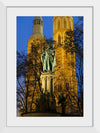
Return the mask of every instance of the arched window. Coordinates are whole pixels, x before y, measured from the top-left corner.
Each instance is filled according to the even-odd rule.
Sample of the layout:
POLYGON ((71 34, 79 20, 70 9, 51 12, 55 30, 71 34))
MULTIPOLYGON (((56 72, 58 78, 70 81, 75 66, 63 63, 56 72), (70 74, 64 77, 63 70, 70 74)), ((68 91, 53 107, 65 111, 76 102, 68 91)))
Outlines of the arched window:
POLYGON ((71 31, 71 22, 69 17, 69 28, 71 31))
POLYGON ((60 21, 58 21, 58 29, 60 29, 60 21))
POLYGON ((58 35, 58 43, 61 44, 61 37, 62 36, 58 35))
POLYGON ((64 20, 64 28, 66 28, 66 20, 64 20))
POLYGON ((68 29, 71 30, 71 27, 70 18, 68 18, 68 29))
POLYGON ((40 20, 37 20, 37 24, 40 24, 40 20))
POLYGON ((40 23, 40 19, 38 23, 39 25, 40 23))
POLYGON ((66 40, 67 32, 66 34, 66 30, 63 35, 64 41, 66 40))

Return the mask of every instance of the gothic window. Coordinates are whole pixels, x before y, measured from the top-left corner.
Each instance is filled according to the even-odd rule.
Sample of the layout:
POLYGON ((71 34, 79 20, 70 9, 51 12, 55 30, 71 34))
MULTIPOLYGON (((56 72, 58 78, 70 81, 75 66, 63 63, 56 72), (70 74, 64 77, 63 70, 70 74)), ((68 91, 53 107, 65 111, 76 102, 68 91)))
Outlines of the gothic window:
POLYGON ((62 36, 58 35, 58 43, 61 44, 61 37, 62 36))
POLYGON ((65 42, 66 40, 66 35, 67 37, 66 33, 67 35, 66 30, 63 37, 64 39, 65 42))
POLYGON ((40 20, 39 19, 38 24, 40 24, 40 20))
POLYGON ((60 29, 60 21, 58 21, 58 29, 60 29))
POLYGON ((66 20, 64 20, 64 28, 66 28, 66 20))
POLYGON ((71 18, 69 22, 70 22, 70 31, 72 29, 71 24, 71 18))
POLYGON ((69 25, 68 29, 71 30, 71 28, 70 17, 68 20, 68 27, 69 25))
POLYGON ((40 20, 37 20, 37 24, 40 24, 40 20))

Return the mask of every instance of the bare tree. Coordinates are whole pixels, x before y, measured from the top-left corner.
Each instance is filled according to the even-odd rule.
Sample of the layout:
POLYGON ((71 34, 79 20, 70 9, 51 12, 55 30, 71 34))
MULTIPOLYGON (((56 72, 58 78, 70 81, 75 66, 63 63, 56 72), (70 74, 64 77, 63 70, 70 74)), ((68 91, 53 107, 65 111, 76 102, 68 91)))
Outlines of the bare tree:
POLYGON ((19 109, 23 110, 23 112, 28 113, 26 112, 30 112, 34 111, 32 109, 32 104, 36 104, 34 97, 35 95, 36 97, 36 92, 38 96, 39 95, 41 91, 41 86, 40 77, 42 70, 41 55, 43 51, 47 48, 47 45, 50 45, 52 47, 49 42, 48 40, 39 41, 38 39, 36 40, 35 40, 29 45, 31 45, 31 49, 29 53, 30 54, 25 55, 25 53, 23 52, 21 53, 17 52, 17 104, 19 109), (22 78, 24 80, 23 85, 22 87, 22 81, 21 83, 22 78), (29 97, 31 102, 28 101, 29 97), (22 92, 24 93, 21 93, 22 92))

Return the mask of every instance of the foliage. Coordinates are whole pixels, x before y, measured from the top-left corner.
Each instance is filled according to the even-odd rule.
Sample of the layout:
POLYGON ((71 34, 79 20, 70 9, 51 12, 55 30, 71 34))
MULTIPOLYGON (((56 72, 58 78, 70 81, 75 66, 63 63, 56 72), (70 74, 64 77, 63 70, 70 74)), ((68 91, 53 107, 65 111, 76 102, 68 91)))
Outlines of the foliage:
MULTIPOLYGON (((76 65, 76 71, 77 81, 79 92, 79 96, 82 97, 83 89, 83 17, 78 17, 78 19, 76 23, 74 25, 74 31, 68 31, 66 32, 65 43, 64 48, 66 51, 66 55, 69 51, 70 53, 71 51, 72 55, 75 50, 76 65)), ((72 62, 71 66, 73 69, 74 65, 73 62, 72 62)))
POLYGON ((65 110, 66 106, 69 110, 69 114, 71 114, 71 115, 75 113, 75 112, 80 115, 84 114, 83 113, 82 107, 82 103, 81 102, 83 101, 79 101, 83 99, 78 99, 76 94, 75 93, 74 88, 70 88, 69 85, 66 89, 67 94, 66 92, 66 94, 62 92, 59 96, 58 99, 58 104, 61 104, 62 109, 62 113, 63 115, 66 114, 65 110))
POLYGON ((31 113, 32 109, 32 105, 34 102, 34 98, 35 90, 38 90, 36 91, 41 92, 41 88, 40 77, 42 71, 41 54, 46 48, 49 43, 50 47, 52 47, 51 43, 50 45, 50 40, 44 40, 40 41, 39 39, 35 40, 30 44, 31 46, 31 50, 26 56, 24 52, 21 53, 17 52, 17 104, 18 110, 23 109, 25 112, 30 111, 31 113), (31 102, 29 103, 28 100, 27 99, 29 98, 30 96, 31 102), (23 83, 21 82, 23 78, 23 81, 24 79, 23 83), (23 90, 23 93, 20 92, 23 90), (30 108, 29 105, 29 104, 30 104, 30 108), (31 89, 32 87, 32 91, 31 89))

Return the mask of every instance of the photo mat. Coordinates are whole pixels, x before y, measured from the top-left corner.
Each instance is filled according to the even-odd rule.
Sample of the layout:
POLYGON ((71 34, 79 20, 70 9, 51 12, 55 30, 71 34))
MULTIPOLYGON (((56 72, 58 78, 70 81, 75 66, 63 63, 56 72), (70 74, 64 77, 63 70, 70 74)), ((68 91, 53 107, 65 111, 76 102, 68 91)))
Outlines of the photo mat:
POLYGON ((7 125, 10 126, 92 126, 92 8, 90 7, 66 7, 62 8, 58 7, 48 8, 40 7, 42 8, 20 8, 9 8, 11 7, 7 8, 7 67, 8 65, 7 70, 7 125), (16 18, 19 16, 29 16, 27 17, 36 16, 74 16, 72 17, 79 16, 83 16, 84 18, 84 56, 83 60, 84 68, 84 94, 84 103, 83 101, 84 107, 84 113, 83 117, 57 117, 34 117, 34 119, 31 117, 19 117, 18 118, 16 110, 17 108, 16 104, 17 104, 16 98, 17 100, 16 89, 17 86, 16 81, 16 76, 17 72, 16 65, 17 60, 16 56, 17 46, 17 22, 16 18), (14 79, 12 83, 11 81, 12 77, 14 79), (56 9, 56 13, 55 11, 56 9), (40 12, 41 10, 41 14, 40 12), (48 120, 48 124, 47 122, 48 120))

